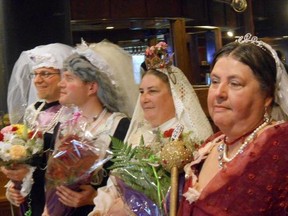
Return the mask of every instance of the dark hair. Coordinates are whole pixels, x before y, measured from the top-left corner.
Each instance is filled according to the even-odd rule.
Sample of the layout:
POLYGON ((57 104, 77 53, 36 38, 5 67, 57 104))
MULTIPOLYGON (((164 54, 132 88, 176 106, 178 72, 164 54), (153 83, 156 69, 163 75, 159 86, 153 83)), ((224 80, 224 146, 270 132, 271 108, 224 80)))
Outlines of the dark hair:
POLYGON ((249 66, 256 78, 259 82, 262 90, 267 93, 268 96, 272 96, 274 99, 274 93, 276 81, 276 64, 274 59, 271 53, 263 47, 260 47, 254 44, 250 43, 243 43, 233 42, 228 44, 223 47, 216 53, 213 61, 211 67, 212 70, 216 63, 221 57, 226 56, 230 56, 242 63, 249 66))
POLYGON ((151 74, 157 77, 162 80, 165 84, 167 84, 170 90, 171 90, 168 76, 162 72, 154 69, 150 69, 146 71, 145 71, 142 77, 142 79, 145 75, 150 74, 151 74))
POLYGON ((120 103, 116 89, 116 86, 112 84, 111 80, 109 79, 108 75, 95 66, 84 56, 74 53, 65 60, 63 64, 64 70, 67 70, 73 73, 77 76, 84 82, 95 82, 97 83, 99 87, 97 93, 97 95, 102 104, 106 107, 109 111, 114 112, 118 111, 118 102, 120 103))

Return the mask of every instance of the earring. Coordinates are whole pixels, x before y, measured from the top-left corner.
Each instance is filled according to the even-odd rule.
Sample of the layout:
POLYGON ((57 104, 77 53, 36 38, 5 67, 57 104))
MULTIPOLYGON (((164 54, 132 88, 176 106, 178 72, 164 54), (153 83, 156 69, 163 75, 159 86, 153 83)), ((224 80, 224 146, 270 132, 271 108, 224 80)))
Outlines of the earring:
POLYGON ((270 120, 270 115, 267 110, 269 109, 266 107, 265 106, 264 120, 265 122, 269 122, 270 120))

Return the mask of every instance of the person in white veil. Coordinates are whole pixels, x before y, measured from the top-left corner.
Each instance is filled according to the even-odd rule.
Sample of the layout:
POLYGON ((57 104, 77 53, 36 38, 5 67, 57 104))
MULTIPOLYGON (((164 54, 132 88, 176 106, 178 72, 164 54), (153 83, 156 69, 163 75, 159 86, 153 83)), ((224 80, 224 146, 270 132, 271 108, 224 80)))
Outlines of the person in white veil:
POLYGON ((126 115, 131 118, 132 116, 137 99, 138 93, 138 88, 134 79, 132 59, 131 55, 119 46, 108 41, 104 40, 98 43, 92 43, 88 44, 82 40, 82 43, 76 47, 78 53, 83 55, 88 58, 91 63, 98 66, 101 70, 103 68, 111 79, 116 81, 118 95, 121 95, 122 101, 119 102, 119 110, 126 115))
MULTIPOLYGON (((64 62, 64 66, 65 70, 59 83, 61 90, 59 102, 63 105, 68 106, 72 104, 79 110, 78 117, 82 120, 77 123, 84 122, 85 134, 91 134, 93 137, 93 146, 104 148, 100 151, 106 152, 109 148, 111 140, 111 136, 124 140, 136 101, 137 95, 137 86, 133 78, 132 57, 126 52, 118 46, 107 41, 87 45, 83 40, 82 43, 75 48, 75 53, 67 58, 64 62)), ((97 188, 107 183, 105 165, 103 169, 97 170, 93 175, 97 176, 97 181, 81 185, 81 190, 71 189, 66 184, 57 187, 57 193, 54 187, 49 189, 49 178, 47 178, 46 185, 46 208, 42 215, 87 215, 93 208, 92 202, 97 188), (55 193, 60 203, 56 204, 54 198, 55 193)), ((60 126, 57 134, 61 134, 69 124, 69 120, 60 126)), ((56 136, 55 151, 60 141, 58 136, 56 136)), ((49 161, 47 171, 49 174, 49 161)))
MULTIPOLYGON (((64 44, 56 43, 51 44, 38 46, 33 49, 22 52, 14 67, 9 85, 8 99, 7 100, 11 123, 19 123, 23 121, 26 125, 32 129, 38 130, 42 132, 44 141, 43 151, 48 152, 51 147, 50 144, 54 128, 60 119, 64 118, 63 113, 63 108, 58 101, 60 94, 60 88, 57 86, 61 79, 61 71, 64 59, 73 53, 74 48, 64 44), (28 101, 34 101, 27 108, 28 101)), ((12 181, 8 182, 7 186, 6 196, 11 203, 18 206, 20 205, 21 215, 25 215, 30 213, 33 215, 40 215, 43 211, 45 202, 44 183, 44 177, 47 158, 45 153, 40 156, 34 157, 30 164, 17 164, 11 169, 1 168, 2 171, 10 180, 22 182, 21 188, 16 188, 12 181)))
MULTIPOLYGON (((146 60, 147 69, 142 78, 139 89, 140 93, 133 115, 129 129, 124 141, 134 147, 140 144, 142 137, 145 144, 151 146, 156 152, 161 150, 154 146, 156 142, 158 131, 164 132, 179 125, 183 126, 184 132, 189 132, 190 140, 196 140, 200 142, 204 140, 212 134, 212 130, 208 120, 202 109, 196 94, 188 80, 180 69, 172 65, 171 57, 168 53, 168 47, 166 43, 161 42, 156 45, 151 47, 146 50, 146 60)), ((94 200, 95 208, 88 216, 99 215, 109 215, 115 213, 120 215, 123 211, 128 214, 123 206, 123 202, 119 196, 111 178, 110 178, 106 186, 97 190, 98 194, 94 200)))
POLYGON ((37 91, 34 84, 29 76, 31 72, 35 69, 42 67, 50 67, 58 69, 62 68, 62 63, 64 59, 68 56, 67 53, 70 54, 72 53, 72 48, 68 45, 57 43, 53 43, 48 45, 41 45, 34 48, 30 50, 23 51, 16 62, 13 68, 8 87, 7 103, 9 116, 11 123, 19 123, 23 122, 23 119, 26 108, 31 104, 39 99, 37 95, 37 91))

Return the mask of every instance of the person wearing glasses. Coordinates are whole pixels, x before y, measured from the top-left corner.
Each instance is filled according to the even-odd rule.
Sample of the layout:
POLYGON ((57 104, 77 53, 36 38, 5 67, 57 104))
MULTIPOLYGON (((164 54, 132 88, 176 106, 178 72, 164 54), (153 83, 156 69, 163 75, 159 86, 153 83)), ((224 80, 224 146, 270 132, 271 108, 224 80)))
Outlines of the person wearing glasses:
MULTIPOLYGON (((73 53, 74 48, 60 43, 54 43, 35 47, 34 49, 22 52, 13 69, 9 84, 7 102, 11 123, 26 123, 28 127, 42 131, 44 135, 44 152, 49 152, 53 132, 55 125, 59 122, 60 118, 65 118, 62 114, 64 108, 59 104, 58 100, 60 96, 60 88, 57 86, 61 79, 61 70, 64 59, 73 53), (28 101, 35 101, 27 107, 28 101)), ((32 165, 21 164, 16 166, 13 170, 2 167, 1 170, 8 178, 14 181, 22 181, 21 189, 15 188, 13 182, 9 181, 7 185, 6 196, 11 203, 20 207, 20 215, 27 215, 38 216, 42 214, 45 203, 45 196, 44 187, 45 171, 47 160, 47 155, 43 153, 43 156, 37 158, 32 161, 32 165)))

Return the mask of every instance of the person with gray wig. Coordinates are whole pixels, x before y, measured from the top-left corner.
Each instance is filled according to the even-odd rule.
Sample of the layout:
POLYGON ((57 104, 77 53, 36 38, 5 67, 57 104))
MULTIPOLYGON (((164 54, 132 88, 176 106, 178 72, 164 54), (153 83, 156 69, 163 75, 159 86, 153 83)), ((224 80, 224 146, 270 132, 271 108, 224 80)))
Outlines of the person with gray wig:
MULTIPOLYGON (((130 123, 130 119, 120 111, 118 101, 123 102, 117 90, 117 82, 113 80, 111 74, 107 73, 108 64, 99 66, 89 60, 83 55, 78 53, 74 53, 65 60, 63 64, 64 71, 61 80, 58 84, 60 88, 60 97, 59 102, 63 105, 68 106, 73 105, 79 109, 80 119, 80 123, 85 122, 85 133, 89 132, 95 141, 92 145, 99 146, 104 150, 108 150, 111 142, 111 136, 123 141, 130 123)), ((93 176, 97 176, 97 182, 92 181, 91 184, 80 186, 80 191, 75 191, 63 185, 59 186, 56 193, 60 201, 64 206, 64 215, 87 215, 94 208, 93 199, 96 194, 96 189, 106 184, 108 177, 107 172, 105 176, 105 168, 94 171, 93 176)), ((47 201, 45 211, 42 215, 54 215, 53 208, 49 208, 49 204, 47 201)), ((56 134, 61 134, 65 129, 66 122, 62 122, 60 126, 56 134), (62 125, 64 130, 61 129, 62 125)), ((98 62, 104 62, 101 56, 95 55, 93 60, 98 59, 98 62)), ((58 137, 56 137, 55 150, 57 150, 57 141, 58 137)), ((90 57, 94 54, 91 52, 90 57)), ((49 170, 49 162, 48 167, 49 170)))
POLYGON ((117 112, 119 111, 118 106, 118 102, 119 96, 118 96, 116 91, 115 84, 113 85, 107 74, 104 73, 100 71, 100 69, 93 65, 85 56, 75 53, 65 60, 64 65, 64 70, 69 71, 73 73, 77 76, 84 82, 96 82, 98 83, 98 87, 97 96, 103 105, 105 107, 111 112, 117 112))

